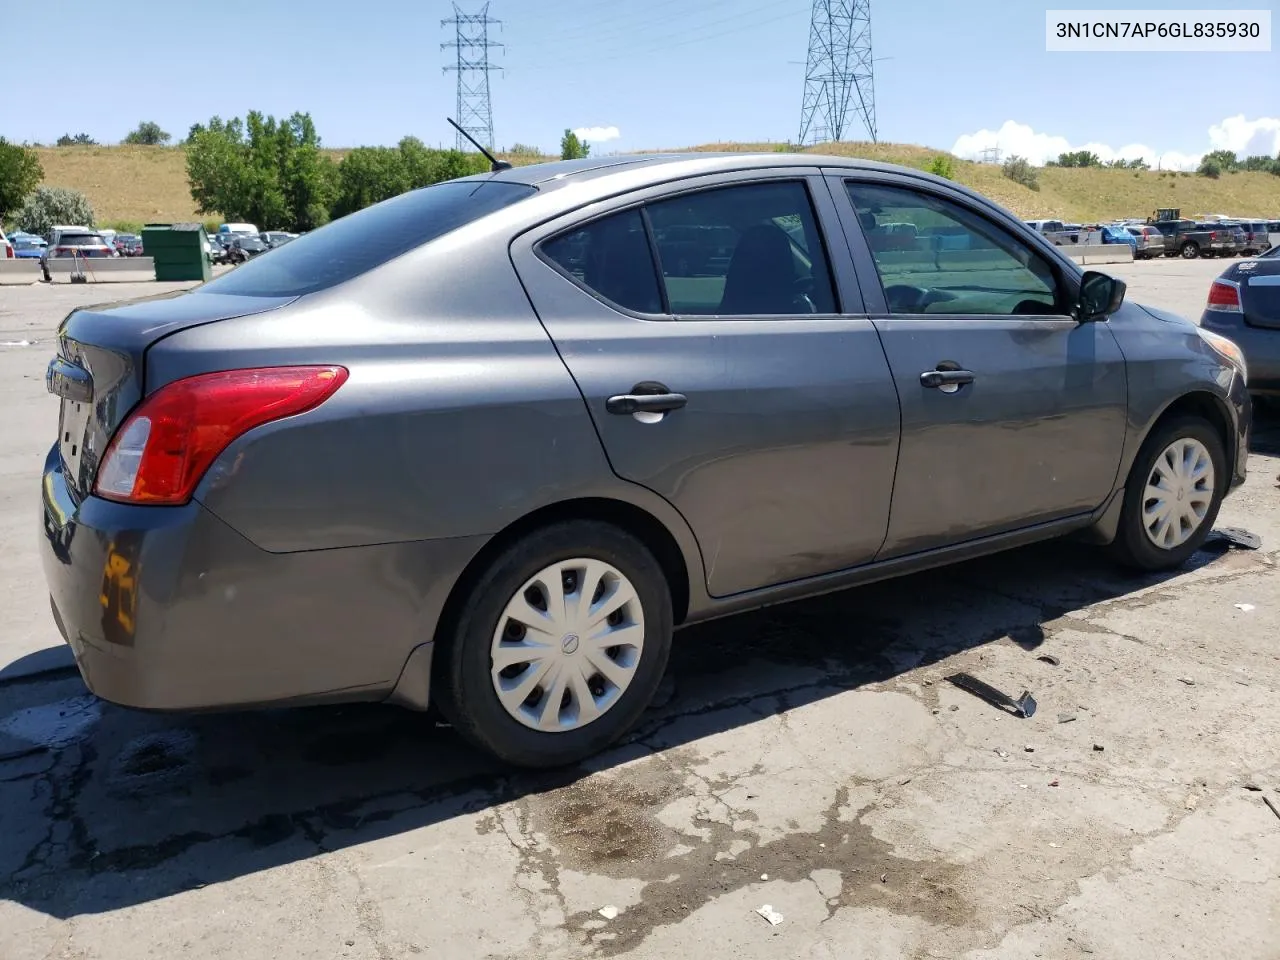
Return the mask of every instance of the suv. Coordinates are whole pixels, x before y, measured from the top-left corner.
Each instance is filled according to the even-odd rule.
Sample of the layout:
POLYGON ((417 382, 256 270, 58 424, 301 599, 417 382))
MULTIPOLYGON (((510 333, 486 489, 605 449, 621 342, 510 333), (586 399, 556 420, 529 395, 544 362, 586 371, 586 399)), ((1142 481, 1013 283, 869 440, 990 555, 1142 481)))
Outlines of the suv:
POLYGON ((1257 255, 1269 249, 1271 245, 1269 240, 1268 225, 1265 221, 1247 221, 1240 224, 1245 234, 1245 245, 1242 252, 1247 255, 1257 255))

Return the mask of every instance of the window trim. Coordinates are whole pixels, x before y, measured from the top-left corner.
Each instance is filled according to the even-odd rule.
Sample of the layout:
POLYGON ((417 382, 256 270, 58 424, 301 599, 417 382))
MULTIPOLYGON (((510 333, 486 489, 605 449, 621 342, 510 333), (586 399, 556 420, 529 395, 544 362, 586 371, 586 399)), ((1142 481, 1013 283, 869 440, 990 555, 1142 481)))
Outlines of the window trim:
POLYGON ((671 182, 644 189, 642 197, 562 226, 533 240, 529 248, 536 258, 585 293, 614 310, 634 319, 661 322, 717 322, 740 320, 755 322, 773 320, 840 319, 849 317, 842 310, 845 304, 838 271, 831 250, 833 238, 827 235, 830 230, 842 228, 842 223, 824 224, 821 205, 815 195, 816 181, 825 179, 817 168, 776 169, 749 172, 750 176, 723 180, 718 174, 711 183, 676 181, 678 189, 670 189, 671 182), (804 191, 823 254, 835 311, 828 313, 800 314, 761 314, 739 315, 678 314, 671 312, 665 276, 647 208, 651 204, 662 202, 695 193, 779 183, 797 183, 804 191), (587 227, 594 223, 638 208, 649 245, 664 313, 658 314, 646 313, 615 303, 576 278, 552 259, 543 248, 547 243, 587 227))
MULTIPOLYGON (((919 194, 941 204, 958 208, 976 219, 1041 261, 1052 274, 1060 301, 1069 300, 1076 293, 1059 265, 1009 228, 999 223, 977 207, 941 192, 894 180, 843 175, 839 179, 844 201, 852 214, 852 223, 856 230, 868 263, 874 273, 885 308, 874 315, 887 319, 936 321, 942 319, 954 319, 959 321, 982 320, 1057 322, 1065 320, 1077 322, 1068 310, 1049 314, 971 313, 894 313, 889 307, 883 279, 873 251, 858 216, 857 209, 849 192, 849 186, 867 186, 919 194)), ((962 220, 958 225, 967 226, 962 220)))

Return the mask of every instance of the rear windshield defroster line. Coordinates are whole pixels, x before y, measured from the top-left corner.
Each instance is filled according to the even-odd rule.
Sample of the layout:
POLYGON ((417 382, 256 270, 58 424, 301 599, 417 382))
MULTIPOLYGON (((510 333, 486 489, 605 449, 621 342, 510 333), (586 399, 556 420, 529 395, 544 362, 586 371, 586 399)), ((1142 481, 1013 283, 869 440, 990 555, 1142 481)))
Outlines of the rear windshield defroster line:
POLYGON ((537 193, 536 187, 502 181, 449 181, 408 192, 346 216, 280 246, 197 288, 194 292, 244 296, 277 297, 299 296, 336 286, 473 221, 537 193))

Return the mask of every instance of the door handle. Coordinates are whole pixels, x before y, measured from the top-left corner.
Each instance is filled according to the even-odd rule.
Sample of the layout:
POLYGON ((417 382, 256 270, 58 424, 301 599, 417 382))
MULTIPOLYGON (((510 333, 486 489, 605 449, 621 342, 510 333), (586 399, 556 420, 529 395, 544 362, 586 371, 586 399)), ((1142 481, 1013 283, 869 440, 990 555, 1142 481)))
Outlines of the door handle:
POLYGON ((932 388, 957 387, 974 382, 975 376, 971 371, 963 370, 931 370, 923 372, 920 376, 920 382, 923 387, 932 388))
POLYGON ((670 392, 656 393, 626 394, 609 397, 606 401, 606 409, 610 414, 629 415, 644 412, 664 413, 684 407, 687 403, 687 395, 670 392))

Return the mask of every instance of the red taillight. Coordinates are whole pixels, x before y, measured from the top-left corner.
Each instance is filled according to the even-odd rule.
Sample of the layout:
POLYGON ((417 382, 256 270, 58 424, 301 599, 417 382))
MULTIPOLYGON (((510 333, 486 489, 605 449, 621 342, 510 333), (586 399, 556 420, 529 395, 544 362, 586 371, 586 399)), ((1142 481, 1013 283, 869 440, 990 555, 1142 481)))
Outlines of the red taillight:
POLYGON ((11 259, 15 257, 15 253, 12 245, 6 244, 6 259, 11 259))
POLYGON ((341 366, 300 366, 230 370, 194 376, 169 383, 145 400, 121 425, 102 458, 94 490, 97 496, 122 502, 173 505, 187 502, 210 465, 234 440, 256 427, 312 409, 327 400, 346 380, 349 372, 341 366))
POLYGON ((1210 287, 1206 306, 1207 310, 1226 312, 1241 312, 1241 305, 1238 288, 1235 284, 1221 280, 1215 280, 1210 287))

